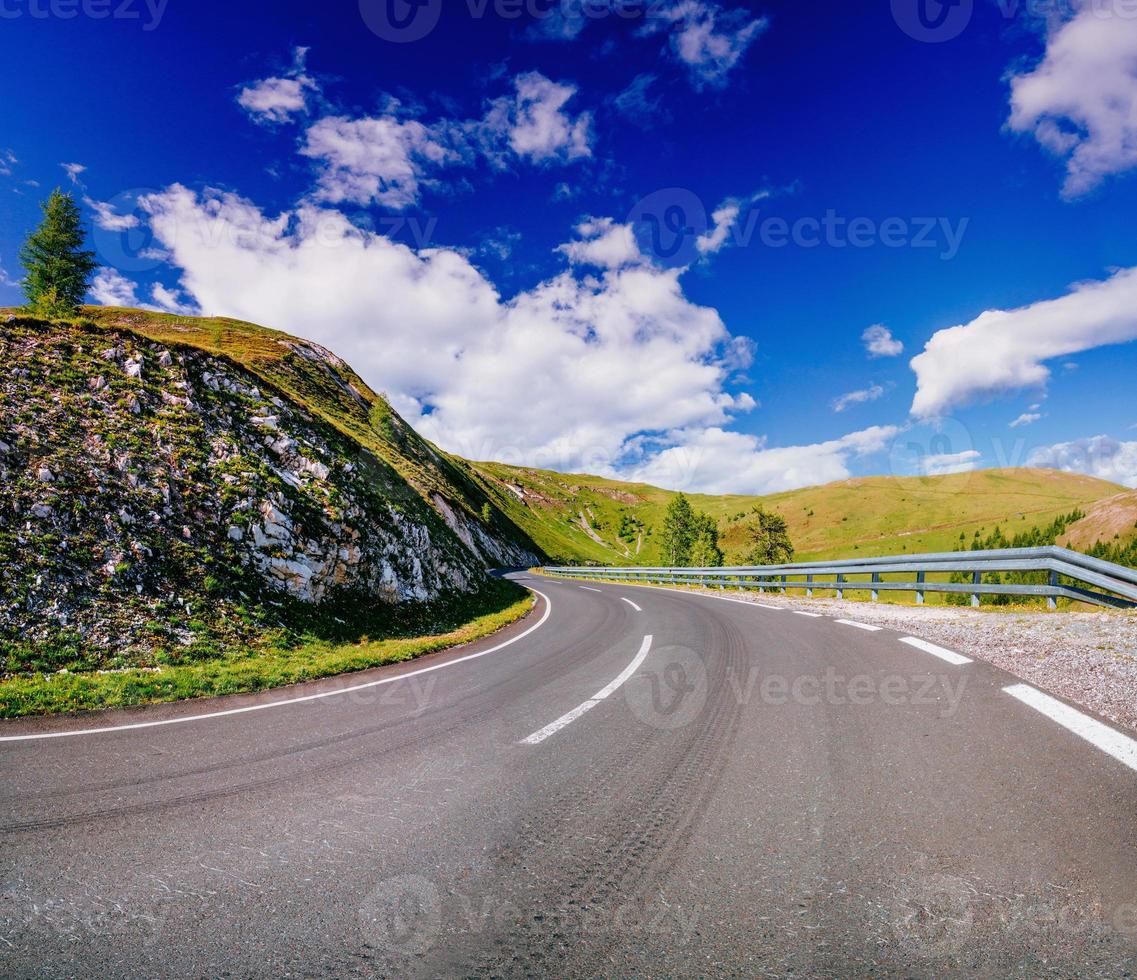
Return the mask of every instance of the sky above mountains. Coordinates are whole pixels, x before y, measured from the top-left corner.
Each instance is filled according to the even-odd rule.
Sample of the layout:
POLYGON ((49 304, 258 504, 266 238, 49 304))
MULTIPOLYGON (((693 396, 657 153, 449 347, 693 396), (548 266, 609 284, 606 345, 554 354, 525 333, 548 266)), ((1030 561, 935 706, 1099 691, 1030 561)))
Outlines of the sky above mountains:
POLYGON ((688 490, 761 493, 870 473, 937 474, 990 466, 1055 465, 1137 487, 1137 181, 1137 7, 1125 0, 878 0, 865 4, 676 0, 358 0, 333 11, 286 0, 228 5, 167 0, 3 0, 0 44, 10 83, 0 107, 0 303, 19 303, 17 250, 48 190, 59 184, 83 200, 100 266, 92 301, 247 319, 311 338, 337 351, 427 437, 467 457, 607 474, 688 490))

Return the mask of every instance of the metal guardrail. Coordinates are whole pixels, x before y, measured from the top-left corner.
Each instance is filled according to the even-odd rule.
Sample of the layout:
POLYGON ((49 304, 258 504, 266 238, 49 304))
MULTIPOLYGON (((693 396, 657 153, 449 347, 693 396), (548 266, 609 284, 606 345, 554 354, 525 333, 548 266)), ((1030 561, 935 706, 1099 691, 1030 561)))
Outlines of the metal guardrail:
POLYGON ((549 567, 544 572, 563 577, 716 587, 781 591, 804 590, 809 597, 816 590, 835 590, 841 599, 846 591, 869 591, 874 602, 882 591, 915 591, 918 603, 923 603, 927 592, 970 594, 973 607, 979 605, 981 595, 999 595, 1045 597, 1053 610, 1059 597, 1105 606, 1127 608, 1137 607, 1137 570, 1055 546, 1035 548, 939 553, 765 566, 704 568, 646 568, 549 567), (1037 583, 1004 583, 984 581, 983 575, 1007 572, 1037 572, 1046 581, 1037 583), (928 579, 929 575, 949 575, 953 573, 972 575, 970 583, 928 579), (904 579, 885 579, 885 575, 904 575, 904 579))

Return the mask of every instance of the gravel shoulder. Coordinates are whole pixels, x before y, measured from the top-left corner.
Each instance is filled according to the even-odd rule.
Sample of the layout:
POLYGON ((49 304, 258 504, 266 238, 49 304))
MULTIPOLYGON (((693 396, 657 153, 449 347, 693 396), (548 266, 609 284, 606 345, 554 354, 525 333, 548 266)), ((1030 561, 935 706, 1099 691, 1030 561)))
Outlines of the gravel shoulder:
MULTIPOLYGON (((775 593, 730 592, 732 597, 848 618, 911 634, 995 665, 1044 690, 1084 706, 1132 732, 1137 732, 1137 612, 1108 611, 1092 612, 1051 612, 1027 610, 974 609, 948 606, 910 606, 821 598, 797 599, 775 593)), ((707 594, 720 594, 718 590, 692 589, 707 594)))

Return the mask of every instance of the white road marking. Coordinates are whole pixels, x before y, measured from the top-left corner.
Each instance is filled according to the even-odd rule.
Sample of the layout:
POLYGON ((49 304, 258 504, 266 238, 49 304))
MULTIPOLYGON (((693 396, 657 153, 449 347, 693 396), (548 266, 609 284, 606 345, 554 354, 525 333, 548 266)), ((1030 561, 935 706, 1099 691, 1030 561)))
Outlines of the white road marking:
POLYGON ((650 651, 653 639, 652 635, 646 635, 636 656, 620 675, 590 698, 553 722, 522 740, 520 744, 537 745, 576 720, 588 711, 617 691, 640 667, 650 651))
POLYGON ((629 604, 634 610, 638 612, 642 612, 642 609, 635 603, 631 600, 625 597, 621 597, 623 601, 629 604))
POLYGON ((115 726, 48 733, 0 737, 0 743, 43 740, 109 733, 175 725, 254 712, 319 700, 395 683, 411 678, 477 659, 499 651, 529 636, 545 624, 551 613, 551 600, 543 593, 531 588, 533 593, 545 601, 546 609, 539 621, 518 635, 488 649, 395 676, 315 694, 203 714, 115 726))
POLYGON ((794 614, 801 616, 812 618, 822 618, 822 614, 810 612, 799 610, 793 610, 794 614))
POLYGON ((602 591, 599 589, 586 586, 580 586, 581 589, 588 591, 596 592, 598 593, 602 591))
POLYGON ((834 622, 871 632, 881 631, 882 627, 845 619, 838 619, 834 622))
POLYGON ((972 663, 971 659, 955 652, 915 637, 903 637, 901 642, 935 656, 949 663, 956 665, 962 665, 972 663))
POLYGON ((1137 771, 1137 741, 1124 735, 1058 700, 1026 684, 1015 684, 1002 690, 1043 714, 1130 768, 1137 771))

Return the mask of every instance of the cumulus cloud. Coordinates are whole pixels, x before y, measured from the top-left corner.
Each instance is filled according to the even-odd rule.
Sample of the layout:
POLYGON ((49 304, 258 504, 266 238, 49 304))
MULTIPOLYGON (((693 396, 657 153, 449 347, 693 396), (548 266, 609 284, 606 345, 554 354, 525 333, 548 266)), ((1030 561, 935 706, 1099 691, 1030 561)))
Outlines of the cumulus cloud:
POLYGON ((1032 424, 1042 418, 1042 414, 1035 412, 1027 412, 1021 414, 1009 423, 1009 428, 1016 428, 1032 424))
POLYGON ((1098 435, 1037 449, 1029 456, 1028 465, 1081 473, 1093 476, 1130 487, 1137 487, 1137 441, 1123 442, 1105 435, 1098 435))
POLYGON ((591 153, 590 140, 591 114, 586 112, 574 117, 564 110, 577 91, 575 86, 554 82, 537 72, 529 72, 514 79, 515 96, 496 100, 487 115, 483 125, 491 134, 504 137, 517 157, 537 163, 553 161, 567 162, 588 157, 591 153))
POLYGON ((296 48, 294 54, 294 64, 291 70, 282 76, 270 77, 252 83, 242 88, 237 97, 237 102, 253 120, 261 124, 282 124, 307 111, 310 94, 318 93, 319 87, 315 79, 306 72, 305 66, 308 48, 296 48))
POLYGON ((837 413, 843 412, 850 406, 874 401, 882 397, 885 393, 885 389, 881 385, 873 384, 866 388, 852 391, 844 394, 835 399, 832 404, 833 411, 837 413))
POLYGON ((97 270, 88 293, 97 305, 136 308, 159 312, 166 312, 184 315, 197 315, 201 312, 196 306, 183 298, 178 290, 169 288, 159 283, 153 285, 150 290, 151 302, 140 300, 138 285, 114 269, 104 267, 97 270))
POLYGON ((988 310, 970 322, 937 331, 927 343, 923 352, 912 359, 911 366, 917 376, 917 390, 911 409, 916 417, 926 418, 944 414, 957 406, 1017 389, 1043 385, 1051 374, 1043 362, 1099 346, 1126 342, 1137 338, 1137 268, 1118 270, 1108 280, 1076 284, 1065 296, 1008 311, 988 310))
POLYGON ((885 325, 877 324, 867 328, 862 335, 862 340, 870 358, 892 357, 900 355, 904 349, 904 343, 894 338, 890 330, 885 325))
POLYGON ((1031 134, 1047 150, 1066 161, 1067 174, 1062 193, 1069 200, 1094 189, 1104 177, 1125 171, 1137 164, 1137 19, 1129 11, 1114 12, 1109 3, 1082 3, 1072 19, 1051 29, 1042 61, 1030 71, 1011 77, 1010 129, 1031 134))
POLYGON ((630 224, 619 224, 610 218, 593 218, 576 226, 577 240, 559 246, 558 251, 566 255, 573 264, 595 266, 600 268, 613 269, 644 262, 644 257, 638 245, 633 228, 630 224))
POLYGON ((923 474, 927 476, 939 476, 957 473, 968 472, 976 469, 983 456, 978 450, 967 450, 955 453, 934 454, 923 457, 921 467, 923 474))
POLYGON ((115 269, 102 268, 97 271, 88 293, 97 305, 121 307, 139 307, 136 285, 115 269))
MULTIPOLYGON (((609 261, 563 272, 506 301, 462 253, 442 248, 417 251, 382 236, 363 233, 337 211, 308 204, 274 218, 235 195, 215 191, 200 195, 177 185, 144 200, 153 232, 182 272, 182 286, 196 304, 210 312, 268 324, 318 341, 345 357, 375 389, 389 392, 397 408, 427 437, 465 456, 611 473, 636 458, 643 434, 724 424, 754 401, 725 391, 726 378, 745 359, 747 347, 733 342, 716 311, 690 303, 679 284, 680 271, 609 261)), ((594 247, 619 226, 599 220, 586 230, 594 247)))
POLYGON ((104 230, 118 232, 126 231, 139 227, 140 219, 135 213, 123 214, 116 211, 111 203, 99 201, 84 196, 83 201, 94 213, 94 222, 97 227, 104 230))
POLYGON ((738 63, 750 46, 769 27, 766 18, 751 18, 747 11, 738 9, 728 11, 707 0, 679 0, 670 4, 658 4, 652 9, 644 28, 647 33, 666 29, 669 33, 669 42, 673 55, 687 67, 692 83, 696 89, 724 86, 730 72, 738 63))
POLYGON ((332 203, 377 204, 397 211, 417 203, 423 188, 437 183, 437 174, 447 167, 471 165, 481 156, 500 169, 518 160, 536 164, 568 163, 591 156, 591 116, 587 111, 574 116, 566 108, 578 90, 573 86, 554 82, 535 71, 514 78, 514 93, 491 102, 482 118, 474 120, 439 120, 430 124, 405 116, 397 102, 391 102, 382 114, 368 117, 326 116, 308 128, 301 153, 318 163, 315 200, 332 203))
POLYGON ((810 445, 770 448, 765 437, 730 431, 712 425, 704 429, 669 433, 667 437, 676 444, 659 452, 629 474, 630 478, 671 489, 714 494, 735 493, 766 494, 850 478, 850 460, 882 452, 901 430, 890 426, 877 426, 849 434, 837 439, 810 445))

